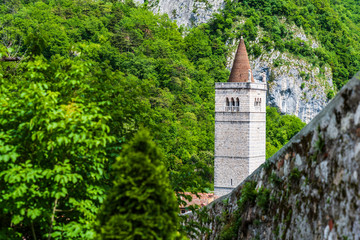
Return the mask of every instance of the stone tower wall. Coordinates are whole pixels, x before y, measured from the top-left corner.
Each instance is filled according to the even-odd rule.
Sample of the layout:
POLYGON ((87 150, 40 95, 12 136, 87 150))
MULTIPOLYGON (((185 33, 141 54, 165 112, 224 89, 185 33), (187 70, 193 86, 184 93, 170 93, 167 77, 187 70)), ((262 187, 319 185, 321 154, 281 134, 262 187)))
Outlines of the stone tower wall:
POLYGON ((249 83, 237 82, 229 83, 217 83, 215 93, 215 182, 214 180, 215 195, 220 196, 228 193, 238 185, 254 170, 265 161, 265 143, 266 95, 266 84, 262 83, 249 83), (227 97, 231 103, 232 98, 236 101, 237 97, 239 100, 239 107, 234 109, 227 109, 226 102, 227 97))
POLYGON ((249 175, 260 166, 265 161, 266 157, 266 91, 262 90, 251 90, 249 94, 250 94, 250 101, 251 105, 250 109, 251 113, 250 112, 249 131, 249 175))

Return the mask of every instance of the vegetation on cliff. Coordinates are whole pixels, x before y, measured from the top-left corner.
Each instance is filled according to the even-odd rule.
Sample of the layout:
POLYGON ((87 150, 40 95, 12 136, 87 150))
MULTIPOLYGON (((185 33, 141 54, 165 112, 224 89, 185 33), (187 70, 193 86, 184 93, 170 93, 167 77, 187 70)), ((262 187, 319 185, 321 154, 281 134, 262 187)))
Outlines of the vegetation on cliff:
POLYGON ((231 42, 232 39, 238 38, 241 33, 247 38, 248 42, 255 40, 259 33, 260 29, 266 32, 259 40, 259 44, 252 44, 249 48, 249 53, 258 56, 264 51, 278 50, 282 52, 286 51, 307 59, 313 64, 321 66, 326 63, 331 66, 333 74, 333 81, 339 90, 360 68, 360 46, 359 42, 360 36, 360 27, 356 24, 359 20, 359 6, 354 0, 341 1, 329 0, 325 1, 311 0, 300 1, 294 0, 272 0, 268 1, 248 0, 233 1, 227 0, 225 7, 219 14, 215 14, 215 18, 207 24, 202 25, 204 29, 211 36, 211 40, 215 39, 224 42, 231 42), (306 41, 294 36, 296 32, 293 31, 288 27, 294 24, 304 30, 305 34, 310 35, 322 44, 318 47, 314 48, 306 41), (243 24, 237 24, 243 20, 243 24))

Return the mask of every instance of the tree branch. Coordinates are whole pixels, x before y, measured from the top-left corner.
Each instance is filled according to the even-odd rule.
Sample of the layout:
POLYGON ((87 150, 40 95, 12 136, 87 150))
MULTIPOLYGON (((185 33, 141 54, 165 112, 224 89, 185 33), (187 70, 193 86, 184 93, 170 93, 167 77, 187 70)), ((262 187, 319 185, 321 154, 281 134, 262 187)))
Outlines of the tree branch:
POLYGON ((31 228, 34 240, 37 240, 34 228, 33 222, 31 220, 31 228))
POLYGON ((53 211, 51 219, 49 232, 48 235, 48 240, 52 239, 51 238, 51 233, 53 228, 53 224, 55 216, 56 209, 57 205, 58 199, 55 199, 53 211))
POLYGON ((7 62, 14 61, 19 61, 22 59, 19 57, 2 57, 1 59, 0 57, 0 62, 2 61, 6 62, 5 61, 7 62))
POLYGON ((55 209, 56 212, 70 212, 74 210, 75 209, 63 210, 59 209, 55 209))

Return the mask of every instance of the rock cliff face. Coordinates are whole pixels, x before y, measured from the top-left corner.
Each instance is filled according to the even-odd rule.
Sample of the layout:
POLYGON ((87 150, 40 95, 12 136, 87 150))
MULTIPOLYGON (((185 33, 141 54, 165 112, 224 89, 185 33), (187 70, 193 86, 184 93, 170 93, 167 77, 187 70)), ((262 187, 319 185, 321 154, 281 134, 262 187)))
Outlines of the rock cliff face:
MULTIPOLYGON (((169 18, 176 21, 179 26, 192 27, 197 25, 203 23, 207 22, 211 17, 213 13, 218 12, 218 10, 224 7, 224 0, 149 0, 148 5, 153 12, 163 14, 168 14, 169 18)), ((134 2, 140 3, 140 4, 144 3, 144 0, 134 0, 134 2)))
POLYGON ((202 235, 202 239, 360 239, 360 188, 359 184, 360 170, 360 82, 358 73, 339 93, 334 100, 286 145, 251 175, 231 193, 217 200, 202 209, 201 214, 191 217, 202 225, 211 229, 210 233, 202 235))
POLYGON ((267 77, 268 85, 267 105, 278 107, 279 110, 283 113, 296 115, 304 122, 309 123, 326 105, 328 101, 326 93, 331 89, 333 89, 331 68, 326 66, 322 68, 313 66, 304 60, 296 58, 290 54, 273 51, 271 53, 251 61, 255 79, 261 79, 264 72, 267 77), (280 62, 280 66, 274 66, 278 60, 280 62))
MULTIPOLYGON (((268 51, 263 49, 262 54, 256 58, 250 55, 250 63, 253 71, 254 79, 260 81, 263 79, 263 75, 265 74, 268 84, 267 105, 277 107, 283 114, 292 114, 297 116, 304 122, 308 123, 325 107, 328 102, 327 94, 330 90, 334 91, 332 80, 332 74, 330 66, 315 66, 307 60, 286 52, 282 52, 272 50, 268 51)), ((315 48, 319 47, 320 44, 313 39, 309 39, 302 30, 294 26, 288 26, 294 33, 293 38, 298 38, 315 48)), ((260 31, 257 39, 253 42, 249 43, 249 45, 259 44, 260 39, 265 33, 260 31)), ((230 69, 232 65, 234 54, 235 49, 228 60, 228 68, 230 69)), ((236 50, 237 43, 233 42, 232 44, 236 50)))

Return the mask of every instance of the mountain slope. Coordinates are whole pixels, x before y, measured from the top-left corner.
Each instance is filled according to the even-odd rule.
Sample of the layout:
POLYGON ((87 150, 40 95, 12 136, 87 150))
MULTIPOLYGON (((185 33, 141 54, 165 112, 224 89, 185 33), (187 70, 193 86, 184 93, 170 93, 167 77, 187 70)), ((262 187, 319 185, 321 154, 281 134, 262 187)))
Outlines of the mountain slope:
MULTIPOLYGON (((240 32, 244 34, 250 47, 251 59, 254 72, 265 72, 272 83, 269 93, 268 104, 277 107, 284 113, 295 114, 304 121, 309 122, 326 104, 334 95, 360 68, 359 46, 360 36, 359 26, 355 23, 359 20, 359 7, 355 1, 328 1, 322 2, 313 0, 301 1, 288 0, 272 1, 185 1, 180 4, 189 4, 194 6, 200 2, 212 7, 207 12, 215 14, 205 27, 211 39, 219 39, 224 43, 236 46, 234 40, 239 38, 240 32)), ((166 12, 173 20, 182 19, 178 24, 183 23, 187 19, 186 26, 196 26, 203 22, 204 11, 200 13, 200 17, 196 18, 195 9, 189 19, 187 15, 170 16, 172 9, 178 7, 177 3, 165 7, 162 1, 151 1, 147 2, 153 11, 166 12)), ((234 53, 234 47, 228 52, 229 60, 227 65, 231 67, 231 57, 234 53)))

